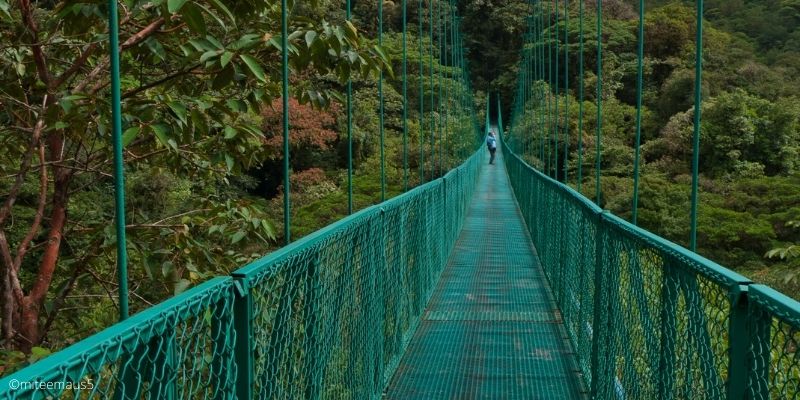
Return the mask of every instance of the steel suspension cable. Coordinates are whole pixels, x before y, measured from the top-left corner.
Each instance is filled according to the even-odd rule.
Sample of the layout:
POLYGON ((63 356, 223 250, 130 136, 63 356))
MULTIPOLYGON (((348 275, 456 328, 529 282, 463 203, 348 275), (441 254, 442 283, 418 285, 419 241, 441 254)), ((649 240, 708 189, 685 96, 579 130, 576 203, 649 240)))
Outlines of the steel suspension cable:
POLYGON ((407 82, 408 78, 407 71, 407 0, 402 0, 402 73, 403 117, 403 183, 404 191, 408 191, 409 187, 408 180, 409 177, 408 164, 408 95, 407 91, 408 87, 407 82))
POLYGON ((429 114, 430 120, 430 152, 431 150, 430 162, 431 166, 430 171, 431 174, 430 179, 431 181, 435 179, 436 156, 435 145, 436 124, 434 111, 435 109, 435 97, 434 74, 434 67, 433 63, 434 55, 434 38, 433 34, 434 30, 433 25, 434 25, 433 0, 429 0, 428 4, 429 12, 429 79, 430 101, 430 110, 429 114))
POLYGON ((282 99, 283 113, 282 118, 283 140, 283 160, 284 200, 284 229, 285 245, 291 244, 291 208, 290 199, 291 187, 290 183, 289 144, 289 100, 288 102, 289 90, 288 47, 288 7, 287 0, 281 0, 281 37, 282 59, 282 99))
POLYGON ((423 0, 419 0, 418 7, 418 25, 419 23, 418 34, 419 66, 419 75, 418 79, 419 87, 419 138, 419 148, 420 154, 419 158, 420 176, 419 183, 422 184, 425 182, 424 157, 424 147, 425 143, 424 130, 424 97, 423 76, 424 72, 423 49, 422 37, 423 23, 423 16, 422 12, 423 8, 423 0))
POLYGON ((642 112, 643 70, 644 38, 644 0, 639 0, 639 16, 638 37, 637 60, 637 96, 635 145, 633 195, 632 204, 632 223, 636 226, 638 213, 639 187, 640 161, 641 128, 642 112))
POLYGON ((442 4, 442 0, 437 0, 437 18, 438 38, 439 62, 437 78, 438 80, 438 100, 437 107, 439 115, 438 128, 438 144, 439 161, 438 165, 439 171, 439 175, 443 175, 443 150, 444 152, 443 142, 445 133, 443 129, 443 89, 442 85, 443 69, 443 50, 442 46, 443 42, 443 35, 442 4))
POLYGON ((114 170, 115 217, 116 250, 119 290, 119 321, 127 319, 129 315, 128 282, 128 264, 126 230, 125 197, 124 164, 122 135, 120 73, 119 42, 119 24, 117 0, 109 0, 108 4, 109 10, 108 20, 109 28, 109 43, 111 78, 112 138, 114 170))
POLYGON ((702 103, 702 68, 703 46, 703 24, 704 4, 703 0, 697 0, 696 31, 696 45, 694 107, 693 151, 692 160, 692 178, 691 201, 691 209, 690 218, 691 222, 690 237, 690 249, 696 252, 697 244, 697 218, 698 196, 699 166, 699 155, 702 103))
MULTIPOLYGON (((385 169, 384 120, 384 115, 383 74, 383 68, 381 68, 379 72, 378 90, 379 94, 379 123, 380 145, 380 172, 381 202, 385 201, 385 188, 386 184, 385 175, 385 169)), ((378 4, 378 45, 382 48, 383 40, 383 0, 377 0, 378 4)))
MULTIPOLYGON (((347 129, 348 151, 348 214, 353 214, 353 208, 353 143, 352 132, 353 128, 352 123, 352 78, 348 76, 347 89, 347 98, 346 102, 347 114, 347 129)), ((351 21, 351 0, 346 0, 346 20, 351 21)))
POLYGON ((560 120, 559 91, 560 79, 559 80, 560 69, 559 65, 560 55, 559 20, 560 20, 559 9, 559 0, 555 0, 555 74, 555 97, 554 101, 555 105, 555 114, 554 118, 555 122, 553 129, 553 155, 554 159, 553 166, 554 179, 559 180, 559 167, 558 169, 559 159, 558 157, 560 148, 558 139, 561 133, 559 128, 560 120))
POLYGON ((578 151, 577 174, 577 190, 580 194, 582 185, 583 147, 583 128, 584 106, 584 20, 584 0, 579 0, 579 85, 579 107, 578 130, 578 151))
POLYGON ((449 150, 447 146, 448 136, 447 126, 448 118, 448 87, 446 86, 448 74, 447 63, 447 47, 448 43, 447 26, 449 11, 449 0, 447 5, 440 15, 441 25, 440 31, 442 35, 440 39, 440 66, 441 70, 440 75, 440 96, 442 104, 441 108, 443 113, 440 117, 440 123, 442 127, 443 137, 443 141, 441 146, 442 150, 442 170, 447 172, 448 166, 449 150))
POLYGON ((540 72, 540 79, 538 92, 540 104, 539 103, 540 113, 540 155, 539 159, 541 164, 542 172, 548 173, 546 157, 546 131, 547 127, 546 123, 548 118, 549 110, 549 96, 545 99, 547 89, 544 84, 546 78, 548 81, 549 69, 547 75, 545 72, 545 54, 544 43, 545 39, 544 30, 544 7, 541 0, 538 1, 539 11, 538 15, 539 27, 539 54, 538 61, 540 72))
POLYGON ((596 86, 597 90, 596 97, 597 106, 596 127, 596 164, 595 168, 596 180, 596 194, 595 201, 599 207, 601 203, 601 169, 602 113, 602 24, 602 0, 597 0, 596 10, 597 36, 597 82, 596 86))
POLYGON ((548 84, 545 94, 547 95, 547 128, 546 133, 547 137, 545 142, 547 147, 546 173, 550 176, 552 176, 552 146, 550 137, 552 133, 552 111, 551 107, 553 82, 552 59, 552 2, 548 1, 547 32, 547 39, 548 47, 547 56, 548 84))
POLYGON ((569 0, 564 0, 564 19, 565 23, 564 36, 564 95, 565 93, 564 106, 565 113, 564 116, 565 129, 564 138, 564 152, 563 161, 564 165, 563 172, 563 183, 568 184, 569 150, 569 129, 570 125, 569 100, 569 50, 568 46, 569 42, 569 8, 568 10, 569 0))

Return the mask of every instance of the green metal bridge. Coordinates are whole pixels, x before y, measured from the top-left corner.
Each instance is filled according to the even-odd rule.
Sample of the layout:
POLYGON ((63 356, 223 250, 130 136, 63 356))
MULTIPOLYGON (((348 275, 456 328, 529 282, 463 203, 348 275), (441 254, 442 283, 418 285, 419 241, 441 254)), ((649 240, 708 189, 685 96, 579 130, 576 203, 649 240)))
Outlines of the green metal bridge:
POLYGON ((482 150, 443 177, 335 223, 225 277, 218 277, 133 317, 0 381, 1 398, 168 398, 489 399, 645 399, 796 398, 800 390, 800 362, 797 358, 800 318, 797 302, 603 211, 574 190, 538 172, 504 146, 495 165, 488 165, 482 150))
MULTIPOLYGON (((557 94, 569 89, 566 73, 558 78, 559 69, 569 67, 567 50, 559 68, 558 18, 545 20, 542 1, 530 2, 535 11, 529 20, 511 129, 504 131, 499 103, 494 112, 487 109, 486 129, 470 128, 472 154, 447 154, 447 126, 430 120, 431 161, 438 162, 442 174, 400 195, 359 211, 226 276, 217 277, 128 318, 41 361, 0 380, 0 399, 89 398, 141 399, 637 399, 800 399, 800 303, 634 225, 609 213, 580 193, 582 160, 576 160, 575 188, 569 185, 569 123, 558 124, 569 112, 561 112, 557 94), (498 115, 496 129, 502 138, 496 164, 490 166, 482 144, 490 125, 490 114, 498 115), (464 161, 448 171, 441 167, 456 159, 464 161), (444 143, 434 136, 434 127, 445 134, 444 143), (556 45, 555 58, 544 51, 556 45)), ((450 14, 449 34, 437 36, 455 68, 451 75, 465 89, 469 89, 457 18, 450 14)), ((601 107, 598 107, 596 199, 600 197, 601 107)), ((462 91, 444 95, 456 105, 451 111, 472 109, 462 91)), ((120 201, 119 227, 124 239, 124 204, 120 201)), ((602 26, 602 1, 597 1, 598 37, 602 26)), ((581 44, 583 49, 583 1, 579 1, 581 44)), ((702 46, 698 46, 698 80, 701 72, 702 46)), ((602 89, 602 69, 598 69, 598 94, 602 89)), ((698 18, 698 44, 702 36, 702 18, 698 18)), ((405 47, 402 78, 407 82, 405 47)), ((641 127, 637 117, 637 151, 641 127)), ((421 163, 421 182, 427 174, 421 163)), ((423 77, 420 57, 420 94, 423 77)))

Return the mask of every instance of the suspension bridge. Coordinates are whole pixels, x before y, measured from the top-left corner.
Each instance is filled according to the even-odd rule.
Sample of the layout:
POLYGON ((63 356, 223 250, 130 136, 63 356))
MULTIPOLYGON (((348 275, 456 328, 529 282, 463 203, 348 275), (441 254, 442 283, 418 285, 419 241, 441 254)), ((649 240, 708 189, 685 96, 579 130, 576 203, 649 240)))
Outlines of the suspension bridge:
MULTIPOLYGON (((463 132, 447 127, 449 113, 471 109, 461 92, 441 92, 427 107, 440 110, 444 120, 419 120, 429 136, 421 136, 419 148, 430 170, 420 163, 420 185, 400 195, 364 209, 292 243, 286 198, 286 246, 226 276, 216 277, 166 301, 129 317, 89 338, 0 380, 0 398, 239 399, 774 399, 800 398, 800 303, 636 226, 606 211, 580 193, 582 161, 578 160, 574 187, 569 183, 569 123, 557 123, 569 114, 560 110, 557 93, 569 90, 566 73, 559 79, 558 70, 570 67, 566 51, 562 65, 544 50, 558 43, 558 21, 544 21, 543 2, 535 1, 523 56, 511 128, 505 132, 499 100, 492 113, 488 102, 484 130, 476 123, 466 132, 473 151, 452 153, 446 141, 463 132), (496 129, 502 138, 496 164, 491 166, 482 144, 487 130, 496 129), (533 113, 533 130, 522 129, 527 110, 545 108, 545 112, 533 113), (457 159, 463 162, 448 171, 444 168, 457 159)), ((439 83, 445 74, 469 89, 457 18, 451 14, 441 18, 444 34, 438 35, 441 60, 458 72, 438 72, 439 83)), ((403 44, 404 116, 408 112, 405 39, 403 44)), ((600 199, 599 153, 602 113, 598 106, 597 195, 600 199)), ((119 202, 118 232, 124 239, 124 204, 119 202)), ((702 37, 702 1, 698 3, 698 44, 702 37)), ((602 26, 602 2, 597 1, 598 37, 602 26)), ((697 76, 700 80, 702 46, 698 45, 697 76)), ((434 33, 430 17, 430 54, 433 59, 434 33)), ((581 44, 583 49, 583 4, 580 0, 581 44)), ((602 89, 602 69, 598 69, 598 94, 602 89)), ((696 215, 696 172, 692 214, 696 215)), ((424 75, 420 56, 420 94, 424 75)), ((637 117, 637 152, 641 126, 637 117)), ((284 135, 288 135, 288 118, 284 118, 284 135)), ((403 169, 409 174, 405 148, 403 169)), ((690 248, 695 246, 695 222, 690 248)))

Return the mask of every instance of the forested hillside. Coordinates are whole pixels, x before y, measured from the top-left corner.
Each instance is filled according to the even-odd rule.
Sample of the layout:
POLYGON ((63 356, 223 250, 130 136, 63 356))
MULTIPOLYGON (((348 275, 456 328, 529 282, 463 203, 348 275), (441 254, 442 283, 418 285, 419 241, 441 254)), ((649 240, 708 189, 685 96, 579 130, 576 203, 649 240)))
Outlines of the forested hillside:
MULTIPOLYGON (((280 3, 263 1, 157 0, 120 2, 121 83, 131 310, 131 315, 213 276, 226 274, 282 245, 283 204, 280 3)), ((113 324, 118 318, 111 138, 107 11, 104 2, 0 0, 0 228, 2 337, 0 341, 0 376, 113 324)), ((354 2, 352 20, 346 22, 344 1, 290 2, 289 24, 291 197, 294 240, 347 215, 347 147, 346 81, 352 80, 354 211, 380 201, 378 71, 384 75, 386 194, 387 198, 444 173, 475 148, 475 117, 466 103, 472 98, 461 83, 466 77, 454 67, 453 49, 443 48, 442 23, 452 23, 449 4, 407 2, 408 93, 407 158, 404 162, 402 77, 403 15, 400 3, 384 2, 382 46, 378 45, 377 3, 354 2), (427 154, 438 148, 438 158, 419 157, 422 138, 427 154), (451 134, 444 152, 442 139, 443 121, 451 134), (445 122, 440 108, 449 106, 445 122)))
MULTIPOLYGON (((792 295, 797 293, 798 252, 800 209, 800 77, 800 31, 800 2, 789 0, 736 1, 706 1, 704 45, 703 100, 700 162, 699 253, 761 282, 767 283, 792 295)), ((642 176, 638 219, 641 226, 681 244, 688 245, 690 197, 696 17, 695 1, 646 1, 644 56, 644 82, 642 134, 642 176)), ((603 97, 602 206, 623 217, 631 216, 636 104, 638 1, 603 0, 603 97)), ((500 92, 506 104, 512 103, 526 19, 534 10, 521 1, 487 1, 462 4, 472 38, 470 51, 474 80, 480 89, 500 92)), ((570 103, 570 160, 568 181, 574 185, 577 174, 578 99, 579 1, 567 1, 568 14, 568 46, 564 46, 565 2, 543 2, 545 27, 554 26, 543 35, 559 33, 561 72, 560 104, 570 103), (564 91, 563 63, 565 47, 570 61, 569 90, 564 91)), ((584 1, 584 115, 582 137, 586 151, 583 155, 584 194, 594 198, 594 183, 596 112, 595 104, 597 59, 596 1, 584 1)), ((529 119, 517 127, 521 132, 535 128, 529 119)), ((537 110, 526 110, 529 117, 537 110)), ((542 161, 531 157, 532 164, 542 161)), ((506 109, 506 121, 512 110, 506 109)))

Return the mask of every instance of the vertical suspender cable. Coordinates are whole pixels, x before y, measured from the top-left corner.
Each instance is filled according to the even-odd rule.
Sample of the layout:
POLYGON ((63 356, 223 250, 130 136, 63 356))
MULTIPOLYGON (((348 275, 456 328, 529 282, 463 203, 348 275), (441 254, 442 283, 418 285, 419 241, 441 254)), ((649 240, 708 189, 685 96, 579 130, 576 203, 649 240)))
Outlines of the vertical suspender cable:
POLYGON ((282 99, 283 113, 282 118, 283 140, 283 154, 284 206, 284 229, 285 245, 291 243, 291 218, 289 164, 289 103, 288 99, 289 93, 289 85, 288 78, 289 74, 288 63, 288 9, 287 0, 281 0, 281 23, 282 71, 282 99))
POLYGON ((569 41, 568 37, 569 33, 569 8, 568 10, 569 0, 564 0, 565 24, 564 41, 564 90, 565 96, 564 103, 564 108, 565 112, 564 119, 565 126, 564 131, 564 152, 563 161, 564 165, 563 170, 563 183, 568 184, 569 151, 569 131, 570 124, 569 101, 569 54, 568 47, 569 41))
POLYGON ((601 169, 602 114, 602 27, 602 0, 597 0, 596 10, 597 28, 597 87, 596 99, 597 103, 596 140, 596 164, 595 168, 596 180, 596 193, 595 202, 599 207, 601 203, 601 169))
POLYGON ((578 152, 577 175, 577 190, 580 194, 583 177, 582 175, 583 157, 583 127, 584 105, 584 29, 583 25, 584 19, 584 0, 579 0, 579 85, 579 101, 578 135, 578 152))
MULTIPOLYGON (((444 137, 444 142, 443 146, 445 155, 444 162, 444 171, 450 170, 448 162, 450 153, 448 146, 448 133, 450 89, 448 84, 444 89, 445 93, 444 98, 444 123, 443 127, 444 137)), ((449 42, 448 27, 449 16, 451 11, 449 2, 448 1, 443 21, 443 30, 444 34, 443 39, 442 64, 445 69, 443 73, 444 75, 444 82, 446 83, 449 77, 448 60, 448 46, 449 42)))
POLYGON ((436 124, 434 112, 435 108, 435 100, 434 71, 433 61, 434 57, 434 48, 433 44, 434 40, 433 33, 434 16, 433 11, 433 0, 429 0, 428 4, 429 10, 429 43, 430 55, 429 62, 430 106, 430 149, 431 153, 430 160, 431 167, 430 170, 431 174, 430 181, 435 178, 436 157, 435 146, 435 142, 436 124))
MULTIPOLYGON (((457 83, 451 89, 452 104, 455 112, 455 118, 454 125, 459 128, 460 124, 459 120, 461 113, 457 99, 459 90, 458 84, 459 80, 456 57, 458 51, 457 46, 457 31, 456 18, 457 6, 454 1, 451 0, 451 8, 450 21, 451 25, 450 36, 450 42, 451 46, 450 55, 450 64, 452 68, 452 79, 453 83, 457 83)), ((460 143, 458 136, 456 136, 456 145, 460 143)), ((461 154, 458 154, 459 162, 463 159, 461 154)), ((461 145, 456 148, 461 148, 461 145)))
POLYGON ((636 121, 635 145, 633 194, 632 207, 632 224, 637 225, 638 207, 639 181, 640 165, 641 122, 642 118, 642 102, 643 80, 644 23, 644 0, 639 0, 639 15, 637 65, 637 98, 636 121))
POLYGON ((546 120, 549 110, 549 96, 545 100, 546 90, 544 83, 550 73, 545 73, 545 54, 544 43, 545 39, 544 32, 544 20, 543 18, 544 8, 541 0, 537 1, 539 10, 538 16, 539 24, 539 53, 538 62, 540 70, 540 82, 538 92, 540 100, 540 130, 540 154, 539 158, 541 165, 542 172, 547 173, 547 163, 545 158, 546 136, 547 129, 546 120))
POLYGON ((547 147, 546 172, 548 175, 552 176, 552 153, 550 137, 552 129, 552 108, 551 110, 553 76, 552 65, 552 3, 548 1, 547 30, 547 40, 548 46, 546 67, 547 65, 548 84, 545 93, 547 96, 547 127, 546 131, 547 137, 545 143, 547 147))
POLYGON ((418 7, 418 24, 419 22, 418 33, 419 67, 419 141, 419 146, 420 154, 419 158, 420 172, 420 185, 425 182, 424 149, 425 144, 424 127, 425 120, 424 115, 424 84, 423 80, 424 70, 422 34, 423 28, 423 0, 419 0, 418 7))
POLYGON ((440 176, 442 173, 442 137, 443 133, 442 128, 442 84, 441 80, 442 74, 442 64, 441 56, 442 58, 441 46, 442 42, 441 19, 441 6, 442 2, 441 0, 437 0, 437 14, 436 18, 437 28, 437 40, 438 38, 437 49, 439 50, 437 79, 438 81, 438 94, 437 111, 439 115, 439 119, 437 125, 438 170, 440 176))
POLYGON ((423 77, 424 71, 422 33, 423 27, 423 16, 422 12, 423 6, 423 0, 419 0, 418 7, 418 34, 419 66, 419 77, 418 81, 419 85, 419 145, 420 154, 419 156, 420 178, 420 184, 425 183, 424 154, 425 139, 424 132, 424 124, 425 120, 424 115, 424 94, 423 77))
POLYGON ((407 74, 407 0, 402 0, 402 72, 403 110, 403 183, 404 191, 408 191, 408 121, 407 123, 408 115, 407 74))
MULTIPOLYGON (((380 134, 380 172, 381 202, 385 201, 385 188, 386 184, 385 179, 385 167, 384 120, 384 107, 383 84, 383 69, 381 68, 379 75, 378 89, 379 93, 379 122, 380 126, 379 130, 380 134)), ((378 45, 382 47, 383 25, 383 0, 378 0, 378 45)))
POLYGON ((118 10, 116 0, 109 0, 109 36, 111 79, 111 96, 113 139, 114 164, 115 209, 117 262, 119 286, 119 321, 126 320, 129 314, 128 305, 128 273, 127 269, 128 263, 127 252, 125 204, 124 164, 121 126, 120 62, 119 55, 119 35, 118 10))
POLYGON ((559 140, 560 131, 559 127, 560 121, 559 92, 559 87, 560 83, 559 76, 560 71, 559 66, 560 54, 559 19, 559 1, 555 0, 555 74, 555 109, 553 133, 553 154, 554 160, 553 165, 554 179, 559 180, 559 167, 558 169, 559 160, 558 156, 560 148, 559 147, 559 140))
POLYGON ((696 252, 697 242, 697 217, 698 195, 699 161, 700 131, 701 127, 702 85, 703 30, 703 18, 704 4, 703 0, 697 0, 697 18, 695 76, 695 90, 694 119, 693 142, 692 169, 692 179, 691 212, 690 217, 691 221, 690 242, 690 249, 696 252))
MULTIPOLYGON (((352 78, 348 78, 347 87, 347 127, 348 149, 348 214, 352 214, 353 210, 353 161, 352 114, 352 78)), ((351 18, 351 0, 346 0, 346 18, 349 22, 351 18)))

